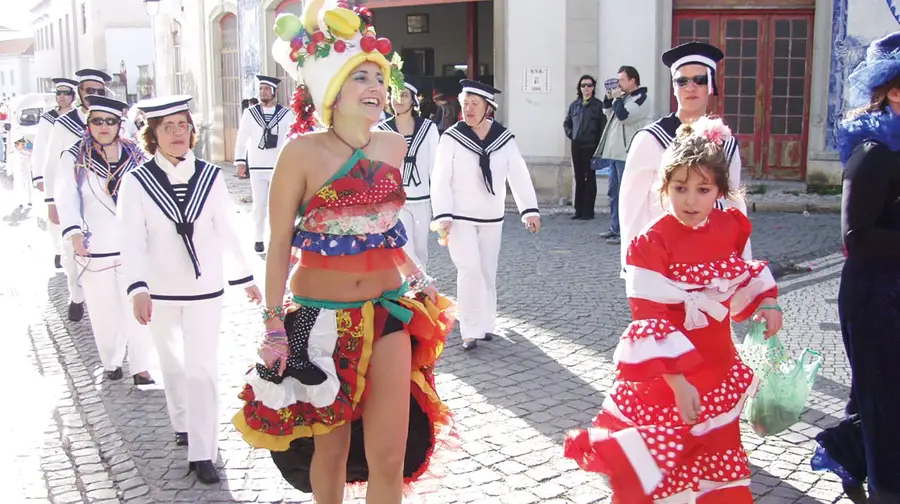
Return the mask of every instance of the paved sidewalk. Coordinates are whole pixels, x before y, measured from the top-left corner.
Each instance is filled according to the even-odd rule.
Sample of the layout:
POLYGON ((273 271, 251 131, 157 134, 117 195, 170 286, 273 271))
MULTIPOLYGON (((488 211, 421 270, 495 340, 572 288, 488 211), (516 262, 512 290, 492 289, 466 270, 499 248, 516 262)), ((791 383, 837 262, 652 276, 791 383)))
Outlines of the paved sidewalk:
MULTIPOLYGON (((186 452, 173 444, 162 390, 137 390, 127 381, 111 384, 104 382, 87 319, 75 325, 65 320, 65 281, 52 267, 49 237, 38 228, 40 206, 24 217, 10 216, 9 192, 0 190, 0 229, 6 264, 0 283, 0 309, 8 333, 6 351, 0 354, 0 374, 15 405, 0 421, 6 436, 0 466, 20 484, 7 485, 5 503, 106 503, 309 503, 312 497, 289 488, 279 476, 266 451, 251 451, 228 422, 239 404, 240 376, 251 362, 260 328, 257 309, 245 303, 240 292, 227 293, 220 358, 221 415, 220 449, 221 484, 206 488, 187 475, 186 452)), ((530 236, 512 216, 506 222, 498 282, 502 338, 464 355, 454 335, 438 368, 438 391, 454 411, 462 447, 446 455, 445 476, 436 492, 425 495, 425 503, 584 504, 607 502, 608 488, 600 477, 583 472, 561 457, 561 439, 566 429, 589 424, 613 378, 612 351, 630 316, 621 279, 617 279, 618 250, 595 237, 607 225, 602 215, 595 221, 572 221, 562 214, 546 216, 542 234, 530 236)), ((812 435, 839 420, 850 379, 841 344, 835 301, 840 268, 838 219, 835 215, 754 214, 754 254, 775 259, 780 266, 812 267, 812 273, 790 277, 781 283, 786 325, 782 338, 795 350, 807 345, 823 351, 827 360, 803 421, 785 435, 764 441, 748 432, 744 439, 754 466, 753 489, 760 503, 832 503, 841 492, 836 478, 809 470, 812 435)), ((453 296, 455 273, 445 249, 432 245, 429 266, 444 291, 453 296)), ((247 196, 248 183, 226 175, 236 201, 247 196)), ((237 217, 243 237, 250 234, 245 205, 237 217)), ((262 273, 262 259, 254 259, 257 273, 262 273)))

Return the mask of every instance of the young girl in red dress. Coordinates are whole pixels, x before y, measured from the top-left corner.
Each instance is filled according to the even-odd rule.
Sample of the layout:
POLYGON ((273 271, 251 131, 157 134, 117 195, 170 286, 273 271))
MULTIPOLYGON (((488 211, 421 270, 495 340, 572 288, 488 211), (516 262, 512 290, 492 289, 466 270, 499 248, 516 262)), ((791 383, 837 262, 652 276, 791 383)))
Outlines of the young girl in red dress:
POLYGON ((568 433, 565 442, 565 456, 575 460, 583 469, 608 475, 615 504, 663 503, 668 504, 752 504, 748 458, 741 444, 739 417, 747 397, 754 394, 758 383, 751 370, 738 358, 731 336, 731 320, 765 319, 767 338, 782 327, 775 280, 764 262, 743 260, 741 256, 751 234, 751 223, 739 210, 714 208, 719 197, 740 198, 729 190, 727 159, 722 147, 732 133, 719 119, 702 118, 680 128, 664 159, 659 196, 669 201, 669 212, 651 224, 627 249, 626 287, 634 319, 622 336, 613 356, 618 376, 591 428, 568 433))

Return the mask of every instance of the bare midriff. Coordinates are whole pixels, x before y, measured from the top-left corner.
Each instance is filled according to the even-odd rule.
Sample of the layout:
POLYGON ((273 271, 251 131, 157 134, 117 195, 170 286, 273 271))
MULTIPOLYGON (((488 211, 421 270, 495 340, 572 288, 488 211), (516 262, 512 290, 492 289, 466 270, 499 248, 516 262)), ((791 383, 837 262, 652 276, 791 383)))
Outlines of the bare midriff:
POLYGON ((289 285, 292 294, 299 297, 330 301, 346 302, 363 301, 377 298, 385 292, 397 289, 402 283, 402 278, 396 267, 392 268, 359 273, 352 273, 325 269, 305 267, 300 266, 295 269, 291 276, 289 285))

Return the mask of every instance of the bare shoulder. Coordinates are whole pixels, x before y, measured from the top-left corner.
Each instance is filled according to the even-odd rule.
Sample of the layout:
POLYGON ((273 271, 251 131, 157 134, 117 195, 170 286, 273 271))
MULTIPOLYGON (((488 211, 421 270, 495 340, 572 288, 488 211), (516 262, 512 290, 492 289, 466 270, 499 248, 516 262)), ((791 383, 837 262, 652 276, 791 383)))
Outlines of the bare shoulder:
POLYGON ((403 159, 406 154, 407 148, 406 142, 403 136, 398 133, 391 131, 374 131, 372 138, 375 149, 375 153, 378 159, 394 166, 399 166, 403 163, 403 159))
POLYGON ((315 165, 315 161, 318 157, 323 145, 323 133, 319 132, 313 132, 293 137, 285 146, 282 150, 278 158, 277 167, 292 174, 297 174, 304 173, 309 165, 315 165))

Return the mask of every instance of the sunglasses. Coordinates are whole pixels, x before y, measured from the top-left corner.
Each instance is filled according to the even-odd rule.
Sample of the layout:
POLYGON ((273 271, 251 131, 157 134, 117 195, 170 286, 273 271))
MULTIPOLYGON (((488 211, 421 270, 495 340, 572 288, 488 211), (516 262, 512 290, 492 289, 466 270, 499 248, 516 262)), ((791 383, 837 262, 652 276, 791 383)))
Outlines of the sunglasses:
POLYGON ((691 77, 679 77, 672 80, 674 84, 679 87, 685 87, 691 82, 698 86, 706 86, 709 84, 708 75, 698 75, 691 77))
POLYGON ((91 118, 89 121, 90 124, 96 126, 104 126, 102 125, 111 126, 115 126, 121 124, 121 119, 117 118, 91 118))
POLYGON ((583 83, 579 86, 582 88, 593 88, 595 87, 594 84, 588 83, 583 83))
POLYGON ((106 90, 103 88, 84 88, 84 90, 85 94, 90 95, 106 96, 106 90))
POLYGON ((70 90, 56 90, 55 92, 56 96, 71 96, 75 94, 74 91, 70 90))

